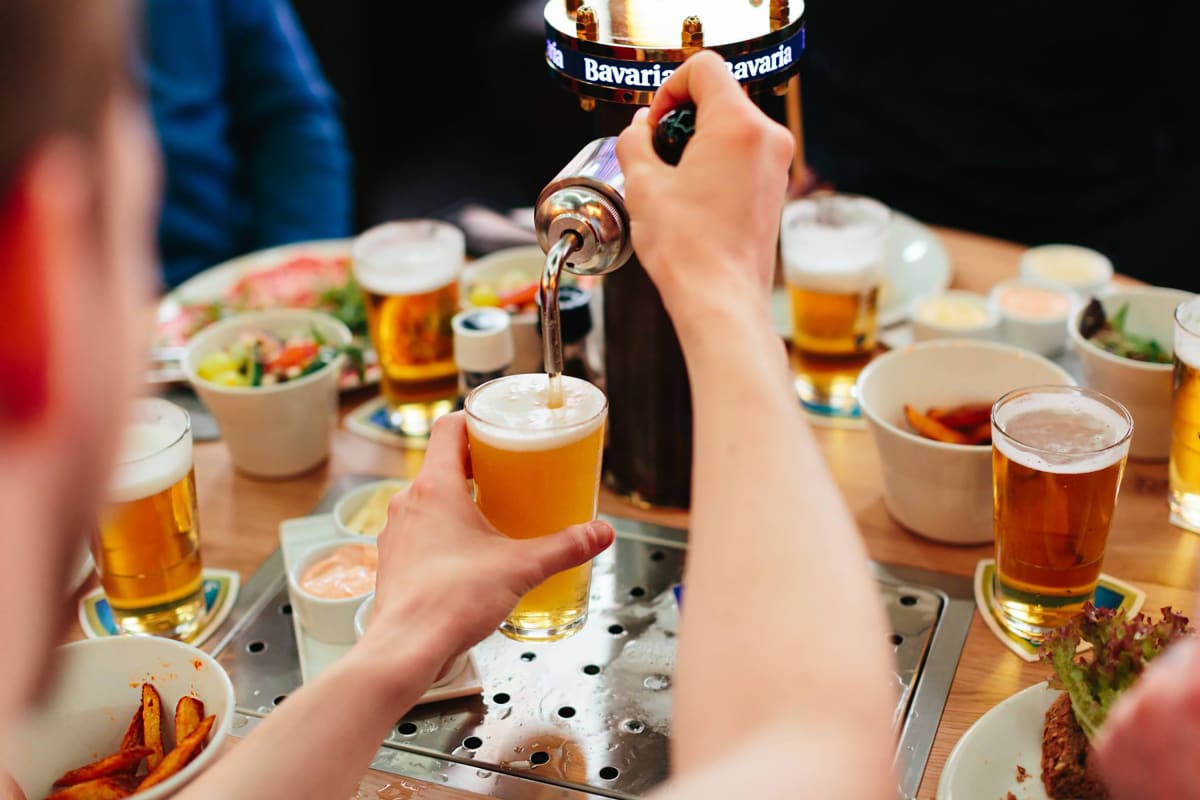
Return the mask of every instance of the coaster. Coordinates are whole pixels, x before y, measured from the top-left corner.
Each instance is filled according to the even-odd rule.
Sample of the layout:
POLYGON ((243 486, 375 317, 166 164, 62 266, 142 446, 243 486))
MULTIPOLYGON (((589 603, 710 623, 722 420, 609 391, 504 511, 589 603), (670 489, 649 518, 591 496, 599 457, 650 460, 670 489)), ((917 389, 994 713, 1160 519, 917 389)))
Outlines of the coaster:
POLYGON ((424 450, 429 439, 406 435, 393 426, 386 407, 386 399, 382 396, 377 396, 349 412, 343 420, 347 430, 374 441, 400 448, 424 450))
MULTIPOLYGON (((1012 651, 1028 662, 1039 661, 1039 645, 1005 628, 1001 622, 994 594, 995 559, 983 559, 978 562, 974 576, 974 592, 976 605, 982 618, 994 635, 1012 651)), ((1123 610, 1128 615, 1135 615, 1141 608, 1145 599, 1145 592, 1132 585, 1102 573, 1092 601, 1097 607, 1123 610)), ((1078 653, 1086 650, 1091 646, 1085 642, 1080 644, 1078 653)))
POLYGON ((852 417, 825 415, 813 412, 797 401, 805 418, 811 426, 831 429, 852 430, 866 430, 866 423, 863 417, 859 416, 852 417))
MULTIPOLYGON (((240 586, 240 575, 236 572, 224 569, 204 568, 203 573, 203 591, 206 609, 206 615, 196 633, 186 641, 193 646, 200 646, 223 624, 235 604, 240 586)), ((113 618, 111 609, 102 589, 97 588, 80 599, 78 613, 80 625, 88 638, 100 638, 121 635, 113 618)))

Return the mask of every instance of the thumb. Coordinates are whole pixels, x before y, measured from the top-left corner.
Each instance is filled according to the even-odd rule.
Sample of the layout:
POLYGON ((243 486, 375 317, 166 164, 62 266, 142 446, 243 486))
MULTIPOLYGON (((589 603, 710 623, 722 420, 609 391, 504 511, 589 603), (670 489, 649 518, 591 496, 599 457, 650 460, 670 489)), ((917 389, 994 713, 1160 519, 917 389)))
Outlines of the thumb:
POLYGON ((615 539, 614 529, 606 522, 596 520, 590 522, 571 526, 552 535, 522 541, 521 545, 532 572, 531 588, 556 573, 586 563, 609 547, 615 539))

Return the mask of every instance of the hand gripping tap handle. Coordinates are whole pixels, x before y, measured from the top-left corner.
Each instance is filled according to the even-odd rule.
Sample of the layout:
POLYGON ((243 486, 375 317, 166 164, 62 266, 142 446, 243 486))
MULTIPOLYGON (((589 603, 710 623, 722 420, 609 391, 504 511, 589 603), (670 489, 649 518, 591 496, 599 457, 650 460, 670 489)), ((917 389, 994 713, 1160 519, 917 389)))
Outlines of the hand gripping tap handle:
MULTIPOLYGON (((608 137, 591 142, 542 190, 535 207, 535 230, 543 251, 549 254, 554 250, 556 262, 569 271, 579 275, 601 275, 615 270, 625 263, 633 253, 629 232, 629 221, 624 202, 624 179, 615 153, 616 137, 608 137)), ((667 164, 676 165, 695 130, 695 105, 685 104, 671 110, 660 119, 653 132, 653 145, 656 153, 667 164)))

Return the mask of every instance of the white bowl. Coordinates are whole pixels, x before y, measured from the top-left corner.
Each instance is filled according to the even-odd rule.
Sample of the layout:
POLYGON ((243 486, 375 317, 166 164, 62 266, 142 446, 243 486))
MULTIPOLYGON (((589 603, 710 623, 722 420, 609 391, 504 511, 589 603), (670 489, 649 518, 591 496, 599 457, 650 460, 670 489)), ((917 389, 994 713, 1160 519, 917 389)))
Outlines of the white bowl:
POLYGON ((1070 290, 1081 296, 1090 296, 1100 291, 1112 280, 1114 270, 1111 261, 1104 254, 1082 246, 1066 244, 1047 244, 1028 249, 1022 255, 1020 261, 1020 274, 1022 278, 1041 285, 1070 290))
POLYGON ((1069 291, 1019 278, 1002 282, 994 287, 989 295, 989 301, 999 316, 1000 321, 999 336, 1001 341, 1046 356, 1053 356, 1062 352, 1066 345, 1068 320, 1081 302, 1079 296, 1069 291), (1062 310, 1059 315, 1036 317, 1015 314, 1003 306, 999 299, 1002 293, 1013 287, 1023 287, 1056 294, 1061 300, 1062 310))
MULTIPOLYGON (((452 682, 460 675, 467 663, 469 652, 463 652, 447 663, 430 688, 439 688, 452 682)), ((361 604, 355 614, 354 621, 354 631, 357 640, 361 640, 364 636, 373 611, 374 593, 371 593, 361 604)))
MULTIPOLYGON (((1071 318, 1069 333, 1079 358, 1087 385, 1125 405, 1134 419, 1134 431, 1129 456, 1136 459, 1166 460, 1170 450, 1173 365, 1140 362, 1112 354, 1083 338, 1078 329, 1083 311, 1081 307, 1071 318)), ((1174 289, 1150 287, 1109 290, 1099 298, 1107 314, 1115 314, 1125 303, 1130 304, 1126 325, 1130 332, 1155 339, 1169 350, 1174 342, 1174 311, 1178 305, 1193 298, 1191 293, 1174 289)))
POLYGON ((56 680, 51 694, 12 740, 5 763, 26 797, 35 800, 49 794, 52 782, 70 769, 82 766, 119 749, 125 729, 140 703, 140 684, 151 682, 161 695, 166 745, 173 745, 174 715, 177 702, 184 696, 194 695, 204 702, 205 714, 217 717, 205 749, 186 767, 167 781, 136 795, 137 800, 156 800, 175 794, 217 758, 232 725, 235 706, 233 686, 227 674, 211 656, 195 647, 165 638, 124 636, 80 641, 59 648, 56 680))
POLYGON ((249 475, 267 478, 282 478, 304 473, 328 458, 331 436, 337 422, 338 386, 345 356, 340 356, 310 375, 271 386, 255 387, 227 387, 201 379, 196 371, 204 357, 231 346, 245 330, 260 329, 282 337, 312 332, 314 328, 333 346, 347 345, 351 340, 350 330, 341 322, 328 314, 306 310, 285 309, 238 314, 204 329, 187 343, 181 365, 188 380, 217 420, 235 466, 249 475))
POLYGON ((951 338, 985 340, 994 340, 998 334, 999 326, 999 316, 985 296, 971 292, 960 290, 949 290, 944 292, 924 297, 914 303, 911 312, 914 340, 925 341, 941 338, 951 338), (939 302, 965 306, 974 309, 984 316, 981 322, 966 325, 948 323, 932 318, 931 312, 939 302))
POLYGON ((327 598, 314 595, 302 587, 301 579, 310 566, 342 547, 359 545, 376 548, 373 538, 359 536, 352 542, 341 536, 315 546, 304 552, 294 565, 288 576, 288 580, 293 609, 301 625, 310 636, 322 641, 335 644, 351 644, 356 641, 355 628, 355 615, 365 598, 371 594, 373 589, 346 598, 327 598))
POLYGON ((408 481, 396 479, 386 479, 366 483, 347 492, 338 500, 333 509, 333 514, 335 526, 339 533, 347 537, 358 538, 364 536, 373 537, 378 534, 369 534, 351 528, 348 524, 374 494, 378 490, 384 487, 388 487, 392 489, 393 494, 401 491, 409 485, 408 481))
POLYGON ((949 444, 928 440, 911 431, 904 419, 905 403, 922 411, 931 406, 951 406, 973 402, 994 403, 1000 396, 1015 388, 1048 384, 1074 385, 1071 376, 1057 364, 1024 350, 1003 344, 957 340, 943 340, 923 343, 887 353, 871 362, 860 376, 857 387, 860 405, 878 449, 883 476, 885 506, 896 521, 911 531, 937 541, 958 544, 982 544, 993 540, 991 447, 949 444))
MULTIPOLYGON (((476 281, 497 279, 510 272, 517 272, 527 277, 530 282, 538 280, 544 268, 546 256, 539 246, 533 245, 508 248, 496 251, 470 263, 464 267, 462 301, 463 308, 473 308, 468 301, 469 287, 476 281)), ((514 350, 514 361, 507 371, 513 374, 541 371, 542 366, 541 340, 537 328, 537 311, 524 311, 510 315, 514 350)))

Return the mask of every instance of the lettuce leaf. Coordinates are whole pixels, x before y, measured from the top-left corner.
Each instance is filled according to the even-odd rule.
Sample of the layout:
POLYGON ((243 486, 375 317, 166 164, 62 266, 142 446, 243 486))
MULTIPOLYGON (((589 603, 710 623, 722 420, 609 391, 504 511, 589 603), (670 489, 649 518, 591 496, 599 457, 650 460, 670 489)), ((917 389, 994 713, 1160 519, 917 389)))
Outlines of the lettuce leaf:
POLYGON ((1118 696, 1136 681, 1149 662, 1163 652, 1168 645, 1191 632, 1187 618, 1166 607, 1161 609, 1162 619, 1156 623, 1142 613, 1130 618, 1115 609, 1101 609, 1088 602, 1080 613, 1046 639, 1042 646, 1042 659, 1050 663, 1056 672, 1050 686, 1068 691, 1076 719, 1089 739, 1098 731, 1118 696), (1092 644, 1091 657, 1075 657, 1081 640, 1092 644))

